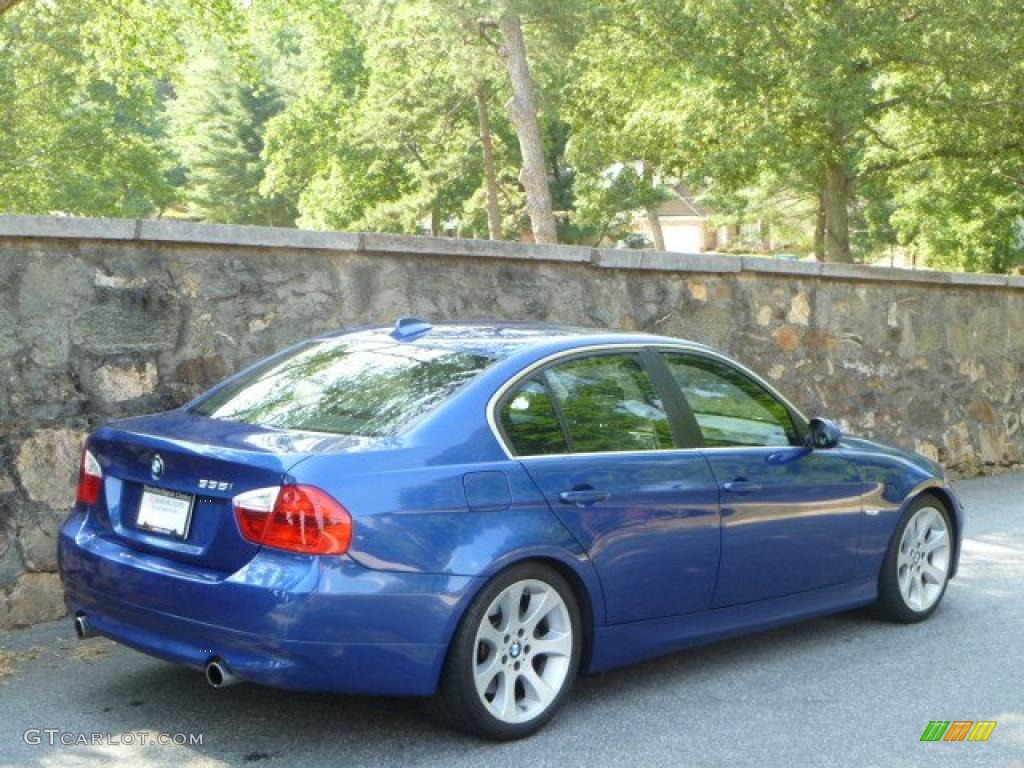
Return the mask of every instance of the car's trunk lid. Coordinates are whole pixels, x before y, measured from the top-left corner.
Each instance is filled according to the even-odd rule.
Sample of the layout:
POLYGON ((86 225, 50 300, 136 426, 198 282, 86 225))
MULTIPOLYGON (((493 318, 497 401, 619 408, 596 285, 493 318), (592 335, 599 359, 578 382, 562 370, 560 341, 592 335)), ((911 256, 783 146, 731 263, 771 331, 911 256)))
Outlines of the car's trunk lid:
POLYGON ((347 449, 360 441, 340 436, 286 432, 202 417, 181 410, 168 413, 124 421, 102 428, 90 438, 90 449, 102 467, 104 492, 95 514, 103 534, 135 549, 220 572, 235 572, 253 557, 260 546, 245 539, 238 529, 231 502, 235 495, 252 489, 282 484, 291 466, 314 453, 347 449), (155 531, 139 525, 140 505, 146 488, 173 492, 191 501, 191 511, 184 537, 155 531))

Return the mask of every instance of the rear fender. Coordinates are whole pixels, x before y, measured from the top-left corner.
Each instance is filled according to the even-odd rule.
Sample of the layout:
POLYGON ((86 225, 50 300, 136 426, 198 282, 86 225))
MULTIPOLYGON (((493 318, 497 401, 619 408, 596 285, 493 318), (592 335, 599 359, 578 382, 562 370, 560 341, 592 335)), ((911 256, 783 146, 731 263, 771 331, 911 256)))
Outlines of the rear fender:
POLYGON ((473 581, 472 589, 462 596, 457 610, 453 611, 450 622, 446 629, 446 641, 449 645, 463 617, 475 598, 491 580, 507 569, 526 562, 541 563, 555 569, 570 583, 580 607, 584 641, 581 670, 590 669, 590 657, 594 629, 605 624, 606 616, 603 592, 597 573, 589 559, 583 554, 574 555, 561 548, 541 546, 521 549, 508 553, 493 564, 480 578, 473 581))
POLYGON ((291 468, 291 480, 314 484, 331 494, 351 513, 354 523, 354 535, 349 555, 358 563, 372 569, 488 578, 515 563, 532 558, 549 559, 572 571, 595 605, 594 615, 603 621, 604 607, 595 573, 583 549, 555 515, 525 470, 515 461, 457 464, 396 466, 389 460, 387 469, 381 469, 383 455, 375 462, 364 456, 335 456, 329 461, 313 457, 291 468))

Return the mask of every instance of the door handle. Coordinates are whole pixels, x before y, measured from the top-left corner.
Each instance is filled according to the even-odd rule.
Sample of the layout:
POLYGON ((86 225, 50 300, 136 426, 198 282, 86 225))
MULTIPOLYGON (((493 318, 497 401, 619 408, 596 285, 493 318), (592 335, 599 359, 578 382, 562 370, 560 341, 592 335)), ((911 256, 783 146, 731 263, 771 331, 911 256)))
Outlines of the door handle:
POLYGON ((611 495, 606 491, 591 489, 579 489, 575 490, 560 492, 559 497, 564 504, 572 504, 578 507, 585 507, 607 499, 611 495))
POLYGON ((746 494, 758 491, 762 489, 762 484, 758 482, 746 480, 741 478, 723 484, 723 490, 729 493, 740 494, 746 494))

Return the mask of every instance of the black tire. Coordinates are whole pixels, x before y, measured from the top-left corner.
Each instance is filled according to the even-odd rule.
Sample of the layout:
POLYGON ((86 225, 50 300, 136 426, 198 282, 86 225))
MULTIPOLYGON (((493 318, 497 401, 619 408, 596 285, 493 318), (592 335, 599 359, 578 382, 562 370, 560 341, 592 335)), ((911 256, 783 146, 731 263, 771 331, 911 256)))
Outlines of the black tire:
POLYGON ((900 542, 909 523, 916 513, 923 508, 929 507, 938 511, 944 519, 950 540, 950 548, 954 545, 955 528, 953 524, 952 516, 945 503, 937 497, 930 494, 923 494, 913 501, 905 511, 898 523, 891 539, 879 578, 879 597, 871 611, 879 618, 896 623, 917 623, 923 621, 933 614, 941 602, 949 583, 948 570, 938 598, 926 610, 916 610, 910 606, 904 598, 899 586, 898 565, 900 542))
POLYGON ((571 587, 557 571, 545 564, 529 562, 510 567, 494 577, 473 600, 462 618, 450 646, 438 693, 435 699, 436 708, 451 728, 468 734, 491 740, 504 741, 524 738, 538 731, 552 719, 570 693, 578 673, 581 655, 582 635, 581 613, 571 587), (476 652, 476 635, 486 612, 496 598, 509 586, 523 580, 538 580, 556 590, 566 606, 572 631, 571 648, 568 670, 561 688, 546 709, 531 719, 520 723, 507 723, 488 711, 477 692, 473 674, 476 652))

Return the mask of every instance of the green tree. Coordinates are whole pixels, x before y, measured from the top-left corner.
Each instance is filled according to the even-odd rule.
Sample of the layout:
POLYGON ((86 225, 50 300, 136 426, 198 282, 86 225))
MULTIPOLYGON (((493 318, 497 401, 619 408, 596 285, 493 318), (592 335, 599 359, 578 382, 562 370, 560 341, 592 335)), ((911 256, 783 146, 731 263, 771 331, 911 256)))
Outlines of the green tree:
POLYGON ((445 232, 494 237, 532 234, 539 241, 595 243, 624 236, 638 210, 646 209, 657 242, 656 209, 670 183, 684 181, 704 194, 731 227, 756 216, 793 249, 844 262, 900 247, 934 265, 1003 270, 1020 260, 1024 206, 1024 9, 1010 0, 925 0, 881 5, 871 0, 805 0, 787 3, 741 0, 264 0, 84 0, 78 3, 0 0, 0 206, 9 211, 145 216, 183 202, 194 216, 210 220, 267 223, 354 229, 445 232), (214 41, 188 56, 187 41, 214 41))
POLYGON ((631 72, 639 72, 631 106, 615 106, 614 121, 629 126, 633 134, 651 138, 678 172, 734 190, 749 186, 768 171, 821 202, 829 260, 848 261, 852 258, 849 218, 859 184, 935 158, 985 158, 1020 143, 1019 132, 1003 133, 976 147, 948 127, 969 109, 980 119, 1009 108, 978 98, 996 82, 1019 93, 1022 15, 1020 4, 1004 0, 985 3, 956 0, 920 0, 912 4, 879 4, 866 0, 786 4, 730 0, 610 0, 615 26, 622 30, 618 47, 595 46, 587 62, 597 71, 589 77, 610 79, 609 90, 626 93, 631 72), (916 125, 934 126, 923 137, 913 132, 916 125), (626 65, 618 59, 627 50, 626 65))
POLYGON ((282 99, 276 88, 263 76, 257 60, 244 67, 217 39, 200 39, 195 42, 175 89, 175 97, 169 104, 171 143, 185 171, 183 198, 192 214, 207 221, 282 226, 294 224, 295 208, 289 196, 279 193, 261 194, 265 172, 263 135, 269 120, 283 108, 282 99))
POLYGON ((1024 164, 1018 159, 1009 157, 1002 162, 972 163, 941 161, 915 167, 897 179, 894 209, 891 218, 891 226, 899 243, 906 245, 919 260, 937 268, 1003 272, 1024 261, 1024 164))
POLYGON ((170 160, 160 141, 163 125, 156 81, 149 76, 122 79, 118 84, 104 77, 103 62, 98 59, 87 32, 94 18, 90 3, 25 4, 0 18, 0 176, 0 209, 16 213, 58 212, 99 216, 144 216, 156 213, 172 199, 173 191, 165 175, 170 160))
POLYGON ((358 110, 357 131, 361 141, 399 159, 406 185, 401 193, 369 212, 365 222, 375 228, 389 228, 389 220, 407 231, 428 216, 430 232, 440 233, 444 223, 463 220, 466 202, 481 188, 484 173, 479 132, 478 87, 488 88, 491 71, 474 57, 475 49, 466 46, 466 31, 456 17, 440 15, 430 3, 410 2, 399 4, 377 3, 376 12, 362 14, 361 25, 366 45, 366 63, 369 73, 367 88, 358 110))
POLYGON ((315 52, 302 63, 295 98, 269 128, 267 146, 269 173, 265 189, 297 189, 302 225, 414 232, 427 220, 431 233, 440 233, 450 221, 464 233, 499 235, 502 229, 518 230, 512 212, 520 205, 511 181, 507 123, 490 108, 501 88, 494 61, 484 57, 480 42, 458 15, 440 14, 431 2, 376 2, 360 5, 318 7, 306 16, 301 49, 315 52))
POLYGON ((294 76, 286 108, 268 122, 265 140, 266 175, 261 188, 265 194, 283 194, 297 200, 300 226, 319 228, 350 228, 376 203, 387 198, 404 183, 396 160, 359 142, 356 130, 356 110, 369 76, 364 65, 364 45, 349 3, 298 2, 293 4, 292 33, 297 40, 291 54, 294 76))

